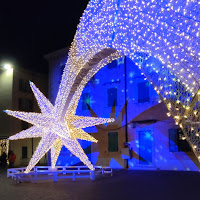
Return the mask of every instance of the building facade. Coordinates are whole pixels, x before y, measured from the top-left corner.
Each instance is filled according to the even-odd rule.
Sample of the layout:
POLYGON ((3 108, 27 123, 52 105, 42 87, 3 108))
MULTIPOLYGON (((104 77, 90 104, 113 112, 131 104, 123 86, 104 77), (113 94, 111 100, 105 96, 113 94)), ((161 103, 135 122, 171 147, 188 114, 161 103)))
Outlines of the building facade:
MULTIPOLYGON (((19 68, 15 68, 9 71, 1 69, 0 76, 1 85, 0 89, 0 93, 2 97, 0 99, 1 103, 1 110, 0 117, 1 117, 0 124, 0 140, 2 144, 0 154, 0 156, 4 150, 7 154, 9 149, 13 151, 16 155, 15 166, 26 166, 30 160, 39 142, 40 138, 27 139, 11 141, 8 142, 7 138, 10 136, 15 134, 30 127, 31 125, 25 122, 12 117, 2 111, 8 109, 18 111, 37 112, 41 112, 38 106, 32 91, 29 84, 29 80, 35 83, 45 95, 47 95, 48 87, 48 78, 47 74, 42 74, 34 72, 29 71, 25 69, 19 68), (3 145, 6 141, 7 147, 3 145)), ((47 162, 47 158, 44 157, 39 163, 44 164, 47 162)))
MULTIPOLYGON (((165 106, 160 100, 158 95, 149 82, 136 65, 127 57, 123 57, 109 64, 100 70, 91 79, 83 90, 76 112, 78 115, 87 116, 108 117, 115 118, 115 122, 83 129, 92 135, 98 140, 98 144, 84 141, 79 141, 91 161, 95 165, 109 166, 113 168, 145 169, 150 170, 180 170, 195 171, 199 170, 199 164, 195 156, 187 142, 180 128, 176 126, 174 120, 167 116, 167 110, 165 106)), ((67 53, 68 49, 62 49, 45 56, 49 63, 49 96, 51 101, 54 102, 56 97, 63 69, 67 59, 67 53)), ((75 165, 80 162, 78 158, 70 154, 68 150, 63 147, 57 163, 59 165, 75 165)))

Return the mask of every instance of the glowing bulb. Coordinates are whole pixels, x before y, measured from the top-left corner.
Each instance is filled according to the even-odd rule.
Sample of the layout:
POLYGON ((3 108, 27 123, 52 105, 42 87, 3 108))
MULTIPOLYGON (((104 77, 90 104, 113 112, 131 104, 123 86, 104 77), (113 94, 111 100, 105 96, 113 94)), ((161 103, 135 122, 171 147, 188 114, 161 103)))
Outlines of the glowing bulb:
POLYGON ((10 70, 12 69, 12 66, 9 64, 5 64, 3 67, 5 68, 3 69, 10 70))

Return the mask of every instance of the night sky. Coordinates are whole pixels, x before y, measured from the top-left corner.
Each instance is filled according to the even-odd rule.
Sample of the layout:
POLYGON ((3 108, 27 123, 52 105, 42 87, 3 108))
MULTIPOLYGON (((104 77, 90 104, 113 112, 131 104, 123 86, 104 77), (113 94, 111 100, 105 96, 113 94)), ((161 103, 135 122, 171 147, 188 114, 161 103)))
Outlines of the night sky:
POLYGON ((17 67, 21 67, 40 72, 47 72, 48 65, 43 57, 44 55, 56 50, 70 45, 73 39, 79 20, 89 1, 90 0, 64 0, 66 1, 41 0, 40 2, 34 1, 14 0, 16 1, 1 1, 0 6, 0 66, 4 62, 9 62, 17 67))

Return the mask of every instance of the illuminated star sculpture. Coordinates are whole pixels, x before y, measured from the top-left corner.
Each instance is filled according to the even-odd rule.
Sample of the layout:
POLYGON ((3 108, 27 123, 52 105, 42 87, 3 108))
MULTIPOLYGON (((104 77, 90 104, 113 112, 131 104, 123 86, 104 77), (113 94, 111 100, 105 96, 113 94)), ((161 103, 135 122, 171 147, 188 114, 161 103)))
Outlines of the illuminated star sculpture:
MULTIPOLYGON (((25 173, 31 172, 31 170, 47 152, 51 149, 51 164, 52 168, 54 168, 60 152, 63 145, 73 154, 77 157, 92 170, 94 170, 94 168, 78 142, 77 139, 85 140, 93 142, 97 142, 97 140, 81 129, 83 128, 96 125, 114 121, 114 119, 106 118, 86 117, 80 116, 76 116, 73 111, 68 113, 70 114, 65 114, 64 120, 57 116, 56 105, 54 107, 51 103, 39 90, 34 84, 35 83, 30 82, 31 88, 35 96, 39 106, 41 110, 41 113, 25 112, 14 111, 6 110, 5 112, 9 115, 13 116, 19 119, 27 122, 33 125, 33 126, 14 135, 9 138, 11 140, 15 140, 20 139, 42 137, 25 171, 25 173)), ((77 97, 78 99, 81 97, 77 97)))

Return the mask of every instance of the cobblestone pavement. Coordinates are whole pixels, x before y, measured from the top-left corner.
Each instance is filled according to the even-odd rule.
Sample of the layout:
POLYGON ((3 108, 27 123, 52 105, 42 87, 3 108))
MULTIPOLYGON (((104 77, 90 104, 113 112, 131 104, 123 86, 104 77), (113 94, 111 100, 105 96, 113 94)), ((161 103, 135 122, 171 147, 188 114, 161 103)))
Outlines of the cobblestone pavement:
POLYGON ((60 180, 56 183, 49 181, 41 181, 36 184, 32 183, 23 183, 15 184, 15 181, 6 178, 6 171, 1 169, 0 170, 0 200, 76 200, 137 200, 141 199, 142 200, 163 200, 167 199, 172 200, 174 199, 179 200, 196 200, 200 199, 200 172, 185 172, 163 171, 137 171, 123 170, 114 172, 113 176, 106 176, 98 178, 94 181, 87 179, 79 179, 74 182, 70 179, 60 180))

